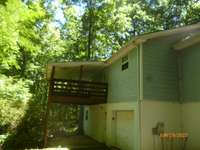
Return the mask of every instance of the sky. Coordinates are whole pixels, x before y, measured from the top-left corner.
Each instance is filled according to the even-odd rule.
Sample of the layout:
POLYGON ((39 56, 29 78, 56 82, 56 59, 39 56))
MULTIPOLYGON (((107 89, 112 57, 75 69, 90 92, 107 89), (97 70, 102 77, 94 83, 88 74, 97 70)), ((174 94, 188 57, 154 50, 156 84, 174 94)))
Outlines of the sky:
MULTIPOLYGON (((54 26, 58 27, 61 25, 58 23, 64 24, 66 20, 64 16, 64 14, 62 9, 63 5, 62 7, 60 0, 52 0, 52 2, 51 2, 54 9, 55 9, 54 20, 57 20, 53 23, 54 25, 54 26)), ((82 15, 84 11, 84 5, 82 4, 78 5, 73 5, 73 6, 76 10, 78 15, 82 15)))

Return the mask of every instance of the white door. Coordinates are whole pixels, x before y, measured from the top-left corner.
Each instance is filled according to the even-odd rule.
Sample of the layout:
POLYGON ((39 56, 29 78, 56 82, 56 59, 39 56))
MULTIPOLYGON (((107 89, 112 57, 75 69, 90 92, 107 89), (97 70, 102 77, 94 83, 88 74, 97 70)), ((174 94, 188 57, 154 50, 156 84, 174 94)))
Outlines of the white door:
POLYGON ((132 111, 117 111, 116 114, 116 132, 116 143, 117 147, 118 147, 122 150, 133 150, 134 148, 134 112, 132 111))

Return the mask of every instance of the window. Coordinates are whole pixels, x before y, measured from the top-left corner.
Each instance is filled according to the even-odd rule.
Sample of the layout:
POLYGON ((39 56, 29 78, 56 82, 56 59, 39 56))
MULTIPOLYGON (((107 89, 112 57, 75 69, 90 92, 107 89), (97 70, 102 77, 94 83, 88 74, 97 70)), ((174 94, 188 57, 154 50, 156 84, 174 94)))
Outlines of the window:
POLYGON ((122 71, 128 68, 128 62, 124 63, 126 64, 122 64, 122 71))
POLYGON ((128 67, 129 66, 128 61, 128 55, 127 55, 123 57, 122 58, 122 66, 121 67, 122 71, 126 70, 128 67))

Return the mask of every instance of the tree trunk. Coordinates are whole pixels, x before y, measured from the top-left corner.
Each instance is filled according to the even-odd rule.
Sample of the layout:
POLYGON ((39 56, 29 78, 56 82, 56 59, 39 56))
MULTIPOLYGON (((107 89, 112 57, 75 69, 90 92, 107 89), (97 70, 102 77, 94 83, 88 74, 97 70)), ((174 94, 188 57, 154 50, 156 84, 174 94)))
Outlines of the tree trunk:
POLYGON ((89 23, 88 34, 88 44, 87 48, 88 52, 87 55, 88 53, 87 60, 89 60, 91 59, 91 54, 92 40, 92 34, 93 30, 92 32, 93 24, 93 15, 92 4, 92 0, 89 0, 88 5, 89 13, 89 17, 88 15, 89 19, 89 23))

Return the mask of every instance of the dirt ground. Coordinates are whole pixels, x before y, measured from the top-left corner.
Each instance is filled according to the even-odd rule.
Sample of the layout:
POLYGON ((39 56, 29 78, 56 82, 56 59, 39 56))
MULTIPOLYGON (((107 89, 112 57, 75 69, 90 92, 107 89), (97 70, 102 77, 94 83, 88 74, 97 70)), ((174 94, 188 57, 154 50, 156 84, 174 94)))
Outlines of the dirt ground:
POLYGON ((51 148, 59 148, 56 150, 109 150, 108 147, 104 146, 106 145, 102 143, 100 143, 91 138, 87 136, 72 136, 68 137, 61 137, 53 138, 48 140, 48 144, 47 145, 48 149, 45 150, 54 150, 51 148))

